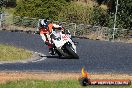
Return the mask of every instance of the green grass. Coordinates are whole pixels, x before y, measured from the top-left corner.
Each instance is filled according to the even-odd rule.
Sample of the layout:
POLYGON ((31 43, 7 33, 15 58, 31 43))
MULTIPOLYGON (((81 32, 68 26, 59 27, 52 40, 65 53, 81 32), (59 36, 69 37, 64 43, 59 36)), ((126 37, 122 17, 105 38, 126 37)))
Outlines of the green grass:
POLYGON ((13 15, 15 11, 15 8, 9 8, 7 9, 3 8, 6 15, 7 13, 7 16, 5 16, 5 24, 9 24, 7 25, 11 24, 9 25, 13 24, 13 15))
POLYGON ((85 87, 81 86, 77 80, 70 80, 56 81, 48 81, 34 80, 19 80, 21 81, 17 81, 11 82, 11 81, 4 84, 0 84, 0 88, 132 88, 132 86, 89 86, 85 87))
POLYGON ((31 57, 32 55, 32 53, 31 52, 21 48, 17 48, 13 46, 3 45, 0 44, 0 61, 7 61, 20 60, 26 59, 31 57))

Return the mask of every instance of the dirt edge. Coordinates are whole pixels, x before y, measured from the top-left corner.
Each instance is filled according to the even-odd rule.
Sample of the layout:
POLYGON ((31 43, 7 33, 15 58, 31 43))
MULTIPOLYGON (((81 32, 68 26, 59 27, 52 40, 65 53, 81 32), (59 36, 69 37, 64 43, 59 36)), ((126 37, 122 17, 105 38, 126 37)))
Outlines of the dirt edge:
MULTIPOLYGON (((69 72, 65 73, 62 73, 58 72, 60 73, 54 72, 0 72, 0 84, 3 83, 10 82, 8 81, 22 80, 26 79, 41 80, 51 81, 58 80, 69 80, 67 79, 74 80, 78 80, 79 78, 80 76, 81 78, 81 73, 67 73, 69 72)), ((90 79, 128 79, 132 81, 132 75, 128 74, 114 74, 116 73, 112 74, 102 74, 92 73, 89 75, 90 79)))

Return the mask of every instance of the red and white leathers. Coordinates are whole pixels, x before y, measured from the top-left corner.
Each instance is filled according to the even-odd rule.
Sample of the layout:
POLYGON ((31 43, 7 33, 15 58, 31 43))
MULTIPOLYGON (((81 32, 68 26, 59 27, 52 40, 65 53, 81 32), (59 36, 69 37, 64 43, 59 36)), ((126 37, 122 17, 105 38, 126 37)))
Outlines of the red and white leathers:
POLYGON ((62 26, 58 26, 60 25, 50 23, 48 26, 49 32, 52 33, 53 32, 53 28, 57 28, 55 29, 59 28, 62 28, 62 26))
POLYGON ((52 48, 51 39, 50 37, 48 28, 41 27, 40 30, 39 28, 41 38, 43 39, 44 43, 48 45, 48 48, 52 48))
POLYGON ((47 44, 49 48, 53 48, 51 46, 51 42, 50 33, 52 33, 54 27, 55 28, 59 28, 60 26, 55 24, 51 24, 51 22, 46 29, 46 27, 40 27, 39 29, 40 35, 43 40, 45 44, 47 44))

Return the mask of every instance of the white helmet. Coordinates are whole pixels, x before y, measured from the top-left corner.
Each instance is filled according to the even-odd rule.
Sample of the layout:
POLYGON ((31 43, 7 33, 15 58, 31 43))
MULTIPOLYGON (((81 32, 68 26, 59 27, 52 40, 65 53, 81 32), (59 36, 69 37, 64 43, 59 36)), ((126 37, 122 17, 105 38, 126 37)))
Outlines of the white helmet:
POLYGON ((41 26, 47 27, 48 25, 48 23, 46 19, 42 19, 40 22, 41 26))

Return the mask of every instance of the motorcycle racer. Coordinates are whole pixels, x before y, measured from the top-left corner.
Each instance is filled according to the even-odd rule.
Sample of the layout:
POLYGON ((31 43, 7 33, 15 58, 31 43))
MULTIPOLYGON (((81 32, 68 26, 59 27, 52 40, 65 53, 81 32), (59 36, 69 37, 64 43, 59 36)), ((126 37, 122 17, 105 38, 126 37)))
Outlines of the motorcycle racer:
POLYGON ((39 28, 38 27, 40 35, 45 44, 48 45, 49 51, 50 54, 53 55, 55 54, 52 47, 52 41, 51 40, 52 36, 51 38, 52 33, 56 30, 54 29, 62 29, 62 26, 55 24, 51 21, 48 25, 48 23, 47 19, 43 19, 39 20, 38 26, 39 28))
POLYGON ((48 23, 47 19, 43 19, 39 20, 38 26, 39 28, 38 27, 40 35, 45 44, 48 45, 50 55, 51 54, 52 55, 53 54, 52 49, 51 39, 49 33, 48 23))

